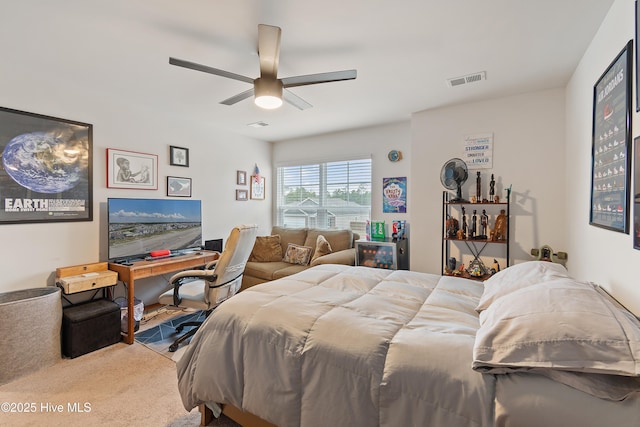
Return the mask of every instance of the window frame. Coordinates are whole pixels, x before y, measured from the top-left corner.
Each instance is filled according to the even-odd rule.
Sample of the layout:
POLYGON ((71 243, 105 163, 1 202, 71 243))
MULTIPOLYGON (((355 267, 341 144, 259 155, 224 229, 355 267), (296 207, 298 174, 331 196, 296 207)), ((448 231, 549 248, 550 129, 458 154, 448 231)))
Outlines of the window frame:
POLYGON ((356 228, 359 232, 371 218, 373 160, 369 155, 345 159, 338 159, 315 161, 302 161, 276 165, 276 194, 274 206, 276 225, 293 228, 346 229, 356 228), (300 198, 295 205, 284 201, 292 187, 300 189, 300 198), (346 194, 346 198, 330 196, 342 189, 346 194), (353 201, 352 197, 363 198, 369 203, 363 204, 353 201), (313 196, 304 198, 307 190, 314 194, 313 196), (346 181, 339 180, 346 177, 346 181))

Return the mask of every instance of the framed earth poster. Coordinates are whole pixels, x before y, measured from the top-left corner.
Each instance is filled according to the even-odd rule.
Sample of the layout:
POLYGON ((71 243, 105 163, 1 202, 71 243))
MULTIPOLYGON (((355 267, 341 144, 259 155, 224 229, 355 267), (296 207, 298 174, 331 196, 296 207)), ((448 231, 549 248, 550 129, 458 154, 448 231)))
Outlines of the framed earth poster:
POLYGON ((631 109, 633 41, 631 39, 602 75, 594 86, 592 134, 591 202, 590 213, 590 224, 607 229, 625 233, 629 232, 631 157, 631 109))
POLYGON ((92 125, 84 123, 0 107, 0 153, 2 160, 0 167, 0 223, 18 223, 84 221, 92 221, 92 125))

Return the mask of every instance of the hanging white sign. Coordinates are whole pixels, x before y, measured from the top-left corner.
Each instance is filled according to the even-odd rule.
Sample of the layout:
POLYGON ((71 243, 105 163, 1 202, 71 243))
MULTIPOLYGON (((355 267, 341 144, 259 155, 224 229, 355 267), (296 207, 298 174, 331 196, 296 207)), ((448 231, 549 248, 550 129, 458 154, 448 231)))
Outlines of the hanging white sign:
POLYGON ((464 136, 463 158, 469 169, 490 169, 493 167, 492 163, 493 137, 493 133, 484 133, 464 136))

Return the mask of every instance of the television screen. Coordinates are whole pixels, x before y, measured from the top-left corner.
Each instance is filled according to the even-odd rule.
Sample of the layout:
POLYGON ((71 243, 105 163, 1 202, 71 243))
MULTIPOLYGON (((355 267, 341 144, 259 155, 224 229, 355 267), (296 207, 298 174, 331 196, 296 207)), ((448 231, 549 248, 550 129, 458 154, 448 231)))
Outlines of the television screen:
POLYGON ((109 198, 107 203, 108 213, 108 256, 110 260, 142 258, 152 251, 168 249, 175 253, 192 249, 200 249, 202 244, 201 200, 193 200, 109 198))

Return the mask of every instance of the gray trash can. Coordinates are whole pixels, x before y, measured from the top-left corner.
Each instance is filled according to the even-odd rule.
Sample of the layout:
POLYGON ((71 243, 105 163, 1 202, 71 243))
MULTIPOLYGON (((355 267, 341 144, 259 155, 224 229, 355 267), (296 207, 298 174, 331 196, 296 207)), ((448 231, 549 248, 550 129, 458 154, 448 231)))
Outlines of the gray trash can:
POLYGON ((41 287, 0 293, 0 336, 3 342, 0 348, 0 385, 54 364, 61 360, 61 339, 62 305, 60 295, 60 289, 56 287, 41 287))

